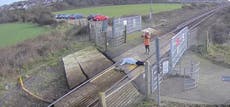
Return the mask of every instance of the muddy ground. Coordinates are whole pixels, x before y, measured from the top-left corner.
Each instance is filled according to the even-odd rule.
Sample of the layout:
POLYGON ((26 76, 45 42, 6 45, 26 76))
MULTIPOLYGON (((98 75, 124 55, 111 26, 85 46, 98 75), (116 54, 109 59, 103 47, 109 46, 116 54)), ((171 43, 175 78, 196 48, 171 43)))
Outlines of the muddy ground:
MULTIPOLYGON (((64 71, 63 64, 60 59, 57 59, 57 62, 53 64, 48 63, 50 64, 45 63, 41 65, 36 65, 36 67, 28 70, 31 74, 29 75, 25 75, 25 87, 35 94, 50 102, 51 102, 60 97, 69 91, 70 91, 67 85, 67 84, 64 71)), ((0 105, 3 107, 13 107, 20 106, 29 107, 34 106, 41 107, 46 106, 50 103, 46 103, 35 98, 30 95, 29 95, 22 91, 18 84, 16 80, 10 80, 15 84, 7 84, 1 87, 1 91, 0 94, 1 96, 0 101, 0 105)), ((155 28, 165 33, 175 27, 179 24, 185 20, 189 20, 188 19, 201 13, 205 10, 207 10, 207 8, 186 8, 182 9, 176 10, 170 12, 166 12, 157 14, 154 15, 154 23, 155 28), (165 19, 166 24, 165 22, 164 26, 157 26, 160 19, 165 19)), ((142 40, 139 35, 134 36, 136 37, 128 37, 128 43, 118 47, 109 49, 110 50, 105 53, 111 58, 118 56, 129 49, 134 47, 142 43, 142 40)), ((144 25, 147 26, 149 25, 144 25)))

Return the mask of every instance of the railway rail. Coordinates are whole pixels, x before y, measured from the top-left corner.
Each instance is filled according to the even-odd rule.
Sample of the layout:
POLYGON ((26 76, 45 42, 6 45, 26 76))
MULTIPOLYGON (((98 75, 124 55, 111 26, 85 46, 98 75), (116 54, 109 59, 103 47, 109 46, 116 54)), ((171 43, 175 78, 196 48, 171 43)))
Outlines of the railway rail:
MULTIPOLYGON (((115 65, 112 65, 112 66, 108 68, 102 72, 73 89, 69 92, 52 103, 47 107, 54 107, 52 106, 59 107, 77 106, 84 107, 93 107, 98 101, 98 92, 102 91, 108 93, 113 93, 115 87, 117 88, 118 85, 121 86, 117 89, 119 89, 125 86, 124 84, 127 84, 127 82, 122 85, 121 84, 122 81, 128 78, 128 77, 125 73, 114 71, 115 65)), ((167 53, 169 50, 169 44, 171 37, 178 32, 186 26, 188 26, 190 30, 197 26, 202 22, 213 15, 218 11, 224 7, 225 6, 221 6, 196 17, 193 18, 181 24, 176 28, 169 32, 161 36, 160 37, 160 42, 164 44, 161 45, 161 49, 165 51, 161 53, 167 53)), ((146 60, 150 59, 154 54, 155 56, 155 52, 149 56, 146 60)), ((136 67, 132 70, 134 70, 138 67, 136 67)))

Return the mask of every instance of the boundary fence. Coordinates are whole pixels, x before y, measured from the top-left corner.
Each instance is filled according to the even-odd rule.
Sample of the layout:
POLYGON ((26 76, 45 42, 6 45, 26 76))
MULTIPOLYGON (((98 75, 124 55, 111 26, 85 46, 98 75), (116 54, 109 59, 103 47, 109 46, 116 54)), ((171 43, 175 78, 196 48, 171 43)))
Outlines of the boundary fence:
POLYGON ((112 47, 116 47, 126 43, 127 34, 137 31, 142 29, 142 20, 141 16, 132 16, 134 17, 118 18, 113 20, 113 24, 111 27, 108 20, 102 21, 93 21, 89 22, 90 34, 89 39, 92 41, 94 41, 96 46, 103 51, 106 51, 108 46, 112 47))
POLYGON ((125 30, 126 30, 127 34, 131 33, 135 31, 143 29, 142 28, 142 20, 141 16, 134 16, 132 17, 118 18, 113 20, 113 36, 121 36, 123 35, 125 30))
POLYGON ((199 68, 200 63, 198 62, 194 64, 194 62, 191 62, 191 64, 190 69, 184 69, 184 90, 187 90, 195 88, 198 86, 199 75, 200 67, 199 68))

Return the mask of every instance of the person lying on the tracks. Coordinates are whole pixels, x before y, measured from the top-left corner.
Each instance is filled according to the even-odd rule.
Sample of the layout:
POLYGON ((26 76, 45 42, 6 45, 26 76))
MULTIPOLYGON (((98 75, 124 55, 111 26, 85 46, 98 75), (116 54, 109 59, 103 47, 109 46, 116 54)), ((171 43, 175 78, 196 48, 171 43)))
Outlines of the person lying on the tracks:
POLYGON ((140 65, 144 65, 144 62, 137 60, 133 58, 123 58, 121 64, 119 65, 130 64, 135 64, 139 66, 140 65))
POLYGON ((136 60, 138 59, 130 58, 123 58, 122 60, 116 63, 116 67, 115 70, 118 71, 124 72, 127 73, 137 67, 137 66, 144 65, 144 62, 142 61, 136 60))

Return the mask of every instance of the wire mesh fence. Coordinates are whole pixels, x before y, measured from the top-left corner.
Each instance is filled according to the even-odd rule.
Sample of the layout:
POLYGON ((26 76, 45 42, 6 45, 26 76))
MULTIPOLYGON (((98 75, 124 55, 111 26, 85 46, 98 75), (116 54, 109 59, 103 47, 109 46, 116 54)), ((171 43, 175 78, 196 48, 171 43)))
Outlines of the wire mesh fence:
POLYGON ((122 36, 124 32, 126 26, 126 28, 128 34, 138 30, 141 30, 142 28, 142 20, 141 16, 132 16, 134 17, 119 18, 113 20, 113 36, 122 36))
POLYGON ((90 21, 89 24, 90 32, 89 37, 91 41, 94 41, 96 46, 100 48, 99 49, 103 50, 103 51, 107 49, 108 45, 110 47, 116 47, 126 43, 126 34, 128 34, 142 29, 142 21, 141 16, 132 16, 134 17, 118 18, 113 20, 113 24, 111 27, 108 20, 102 21, 90 21))

